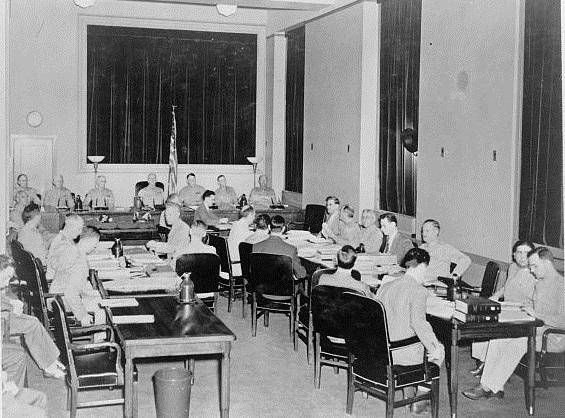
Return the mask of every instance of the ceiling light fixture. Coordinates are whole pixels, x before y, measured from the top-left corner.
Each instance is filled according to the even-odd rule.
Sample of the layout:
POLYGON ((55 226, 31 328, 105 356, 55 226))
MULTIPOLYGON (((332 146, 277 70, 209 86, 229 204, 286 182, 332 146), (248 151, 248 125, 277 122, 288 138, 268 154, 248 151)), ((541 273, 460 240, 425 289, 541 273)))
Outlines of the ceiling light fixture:
POLYGON ((217 12, 223 16, 230 16, 234 14, 237 10, 237 5, 235 4, 217 4, 216 6, 217 12))

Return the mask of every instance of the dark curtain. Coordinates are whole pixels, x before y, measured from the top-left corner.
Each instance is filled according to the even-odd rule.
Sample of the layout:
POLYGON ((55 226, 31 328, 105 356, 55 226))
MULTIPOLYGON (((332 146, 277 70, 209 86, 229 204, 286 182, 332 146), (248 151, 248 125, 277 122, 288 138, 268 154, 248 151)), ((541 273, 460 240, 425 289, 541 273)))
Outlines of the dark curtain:
POLYGON ((106 155, 104 163, 129 164, 168 164, 171 127, 171 106, 176 104, 178 162, 182 164, 248 164, 246 156, 255 154, 256 49, 257 45, 256 34, 221 33, 99 26, 90 25, 88 29, 88 77, 87 138, 88 154, 106 155))
POLYGON ((418 123, 420 44, 421 0, 383 0, 381 10, 380 101, 380 136, 379 140, 380 160, 379 170, 380 180, 380 209, 413 216, 416 212, 416 157, 404 149, 400 137, 403 130, 411 128, 417 131, 418 123))
POLYGON ((285 189, 291 191, 301 193, 303 184, 303 138, 304 116, 304 80, 305 58, 305 27, 302 26, 286 33, 287 41, 287 67, 286 90, 286 140, 285 189))
POLYGON ((521 170, 519 234, 521 238, 550 246, 563 248, 562 162, 562 111, 560 17, 560 0, 527 0, 525 10, 524 69, 521 170))

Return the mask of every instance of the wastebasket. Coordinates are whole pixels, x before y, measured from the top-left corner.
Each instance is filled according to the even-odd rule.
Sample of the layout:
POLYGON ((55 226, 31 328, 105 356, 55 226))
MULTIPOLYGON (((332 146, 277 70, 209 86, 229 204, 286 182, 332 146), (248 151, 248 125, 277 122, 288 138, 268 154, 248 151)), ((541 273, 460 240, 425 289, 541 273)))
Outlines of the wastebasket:
POLYGON ((154 388, 156 412, 157 418, 189 418, 189 413, 191 386, 191 372, 183 368, 165 368, 157 371, 154 375, 154 388))

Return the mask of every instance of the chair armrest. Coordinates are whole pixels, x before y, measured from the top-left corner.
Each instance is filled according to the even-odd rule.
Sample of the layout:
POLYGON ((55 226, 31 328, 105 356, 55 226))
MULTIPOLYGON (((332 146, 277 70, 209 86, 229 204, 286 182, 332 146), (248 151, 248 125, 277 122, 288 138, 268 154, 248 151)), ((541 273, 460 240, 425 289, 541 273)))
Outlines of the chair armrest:
POLYGON ((109 325, 105 324, 98 324, 100 325, 95 325, 73 328, 71 328, 71 336, 74 337, 84 336, 85 335, 104 331, 109 332, 108 342, 114 342, 114 332, 113 328, 109 325))
POLYGON ((390 346, 391 350, 396 350, 416 343, 420 342, 420 340, 417 336, 413 336, 405 339, 396 341, 392 341, 390 342, 390 346))
POLYGON ((117 350, 120 356, 121 356, 121 348, 118 343, 112 342, 99 342, 97 343, 91 343, 83 344, 71 343, 71 346, 73 350, 82 351, 94 350, 96 349, 109 347, 107 348, 113 348, 117 350))
POLYGON ((542 337, 542 343, 541 352, 544 356, 547 352, 547 341, 550 334, 554 334, 565 335, 565 329, 555 328, 548 328, 543 332, 542 337))
POLYGON ((53 298, 54 298, 59 295, 62 296, 63 296, 63 293, 44 293, 43 296, 44 299, 53 298))

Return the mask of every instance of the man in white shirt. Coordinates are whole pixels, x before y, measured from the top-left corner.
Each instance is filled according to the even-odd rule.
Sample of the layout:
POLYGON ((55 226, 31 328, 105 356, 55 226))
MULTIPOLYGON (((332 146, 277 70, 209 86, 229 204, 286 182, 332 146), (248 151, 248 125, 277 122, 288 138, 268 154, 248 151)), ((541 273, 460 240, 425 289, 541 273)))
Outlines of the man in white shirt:
POLYGON ((209 253, 216 254, 216 250, 215 247, 205 244, 204 243, 204 239, 206 236, 207 226, 203 221, 197 220, 193 222, 190 228, 190 241, 187 245, 182 247, 178 249, 174 252, 173 263, 176 263, 176 259, 182 255, 186 254, 209 253))
POLYGON ((156 205, 164 205, 164 192, 161 188, 156 186, 157 177, 155 173, 149 173, 147 178, 148 186, 144 187, 143 189, 139 190, 138 195, 142 200, 143 206, 155 208, 156 205))
POLYGON ((180 190, 179 195, 183 206, 195 206, 199 205, 202 201, 202 196, 206 189, 196 183, 196 177, 194 173, 189 173, 186 178, 187 185, 180 190))
POLYGON ((68 188, 64 187, 64 180, 62 175, 58 175, 52 179, 53 188, 47 191, 43 200, 43 203, 45 211, 56 211, 60 207, 66 207, 73 211, 74 207, 74 201, 71 192, 68 188))
POLYGON ((333 273, 322 274, 317 285, 323 285, 337 287, 341 287, 358 291, 364 295, 372 298, 373 296, 368 285, 360 280, 357 280, 352 277, 352 269, 355 263, 357 256, 353 247, 349 245, 345 245, 337 252, 337 270, 333 273))
POLYGON ((187 246, 190 242, 190 231, 189 226, 180 218, 181 210, 180 206, 174 203, 167 203, 164 213, 166 218, 166 222, 171 225, 171 229, 168 235, 168 242, 160 242, 153 240, 148 241, 146 245, 147 248, 156 252, 165 253, 170 258, 172 258, 174 253, 179 249, 187 246))
POLYGON ((247 243, 254 244, 268 239, 270 234, 271 220, 270 216, 267 214, 262 214, 257 217, 255 221, 256 229, 254 233, 253 233, 243 241, 247 243))
POLYGON ((92 209, 99 208, 107 208, 113 211, 115 202, 114 197, 112 190, 106 188, 106 183, 107 181, 105 176, 99 175, 96 180, 95 188, 89 190, 85 198, 84 202, 84 206, 88 207, 90 205, 92 209))
POLYGON ((249 228, 253 222, 255 217, 255 211, 253 207, 246 205, 240 211, 239 215, 240 219, 233 223, 227 240, 230 254, 230 258, 232 262, 232 271, 234 276, 241 276, 241 271, 239 249, 239 244, 244 241, 254 233, 249 228))
POLYGON ((427 219, 422 225, 422 238, 424 242, 420 247, 428 252, 430 256, 430 261, 427 273, 427 281, 437 280, 438 277, 450 277, 451 274, 457 274, 460 278, 471 264, 471 259, 453 246, 439 240, 440 226, 439 222, 433 219, 427 219), (450 273, 451 262, 456 265, 452 273, 450 273))

